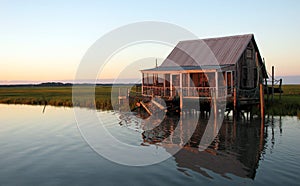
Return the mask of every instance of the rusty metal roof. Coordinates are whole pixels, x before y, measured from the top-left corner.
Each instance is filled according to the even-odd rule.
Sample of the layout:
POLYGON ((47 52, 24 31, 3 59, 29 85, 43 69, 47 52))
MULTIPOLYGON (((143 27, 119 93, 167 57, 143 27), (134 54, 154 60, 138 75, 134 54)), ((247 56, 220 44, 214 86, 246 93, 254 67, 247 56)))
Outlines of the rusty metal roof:
POLYGON ((161 67, 172 66, 182 66, 217 65, 231 65, 237 63, 239 59, 249 43, 254 38, 253 34, 248 34, 244 35, 239 35, 223 37, 216 38, 212 38, 200 40, 194 40, 180 41, 177 45, 172 51, 167 58, 162 64, 161 67))
POLYGON ((141 70, 142 72, 153 71, 157 72, 164 71, 180 71, 185 70, 183 71, 196 70, 204 70, 202 71, 209 70, 216 70, 231 66, 233 65, 206 65, 204 66, 161 66, 154 68, 149 69, 141 70))

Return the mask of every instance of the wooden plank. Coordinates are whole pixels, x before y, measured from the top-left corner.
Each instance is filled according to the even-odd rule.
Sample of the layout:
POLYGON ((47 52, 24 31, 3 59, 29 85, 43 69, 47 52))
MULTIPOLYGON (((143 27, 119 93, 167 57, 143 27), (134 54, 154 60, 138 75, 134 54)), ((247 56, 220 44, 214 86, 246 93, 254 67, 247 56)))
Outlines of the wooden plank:
POLYGON ((166 109, 164 106, 152 99, 151 102, 155 104, 159 109, 164 110, 166 109))
POLYGON ((149 115, 151 116, 153 114, 151 112, 147 107, 141 100, 140 103, 149 115))

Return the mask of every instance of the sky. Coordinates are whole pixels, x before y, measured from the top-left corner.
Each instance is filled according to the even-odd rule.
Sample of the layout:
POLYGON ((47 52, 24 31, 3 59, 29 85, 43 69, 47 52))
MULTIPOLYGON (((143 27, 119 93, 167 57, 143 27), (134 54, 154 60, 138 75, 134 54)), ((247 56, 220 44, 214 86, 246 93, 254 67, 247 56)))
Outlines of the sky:
MULTIPOLYGON (((0 82, 35 81, 49 81, 72 80, 83 57, 91 45, 105 34, 119 27, 132 23, 146 21, 160 21, 175 24, 188 30, 201 38, 253 33, 261 54, 265 59, 268 71, 272 70, 271 66, 275 65, 275 74, 279 76, 295 76, 300 75, 300 57, 299 52, 300 34, 300 0, 278 0, 226 1, 218 0, 197 1, 155 0, 148 1, 134 0, 121 1, 107 0, 100 1, 84 0, 0 0, 0 82)), ((114 78, 122 71, 121 67, 129 66, 134 60, 133 54, 150 56, 144 53, 149 49, 153 48, 153 55, 160 55, 159 64, 173 48, 152 44, 144 46, 131 48, 121 52, 113 57, 111 64, 114 64, 113 60, 118 61, 119 65, 115 65, 113 72, 110 68, 102 73, 100 78, 114 78)), ((140 73, 132 73, 129 78, 139 77, 140 73)), ((147 65, 154 66, 156 62, 152 61, 147 65)))

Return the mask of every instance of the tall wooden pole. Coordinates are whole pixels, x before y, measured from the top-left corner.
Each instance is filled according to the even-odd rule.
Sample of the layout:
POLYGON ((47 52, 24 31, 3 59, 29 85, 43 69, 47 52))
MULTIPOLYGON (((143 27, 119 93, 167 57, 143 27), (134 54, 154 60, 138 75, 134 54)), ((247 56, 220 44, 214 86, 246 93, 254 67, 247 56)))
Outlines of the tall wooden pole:
POLYGON ((271 101, 272 99, 272 105, 274 101, 274 66, 272 66, 272 95, 271 99, 272 97, 271 101))
POLYGON ((264 107, 264 94, 263 85, 264 84, 260 83, 260 108, 261 116, 260 114, 261 118, 261 121, 264 122, 265 113, 263 112, 265 112, 264 107))

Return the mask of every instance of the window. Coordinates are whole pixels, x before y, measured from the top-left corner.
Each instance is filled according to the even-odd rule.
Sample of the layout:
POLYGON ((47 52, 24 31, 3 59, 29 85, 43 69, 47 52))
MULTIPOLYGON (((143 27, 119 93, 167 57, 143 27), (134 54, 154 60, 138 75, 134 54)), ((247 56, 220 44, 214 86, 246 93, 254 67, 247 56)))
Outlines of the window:
POLYGON ((170 74, 165 74, 165 78, 164 76, 165 81, 165 85, 166 87, 170 87, 170 74))
POLYGON ((257 87, 258 75, 257 68, 254 68, 254 87, 257 87))
POLYGON ((148 84, 148 74, 146 73, 144 74, 143 75, 143 83, 146 87, 148 84))
POLYGON ((243 67, 242 72, 242 83, 243 87, 247 87, 248 73, 248 68, 246 67, 247 68, 243 67))
POLYGON ((247 59, 253 59, 253 49, 251 48, 247 48, 246 51, 246 55, 247 59))
POLYGON ((154 82, 154 78, 153 74, 148 74, 148 79, 147 77, 148 81, 148 85, 151 85, 152 86, 154 82))
POLYGON ((173 75, 172 76, 172 85, 175 86, 180 86, 180 75, 179 74, 175 74, 173 75))
POLYGON ((188 87, 188 78, 189 78, 187 73, 183 73, 182 76, 182 86, 184 87, 188 87))

